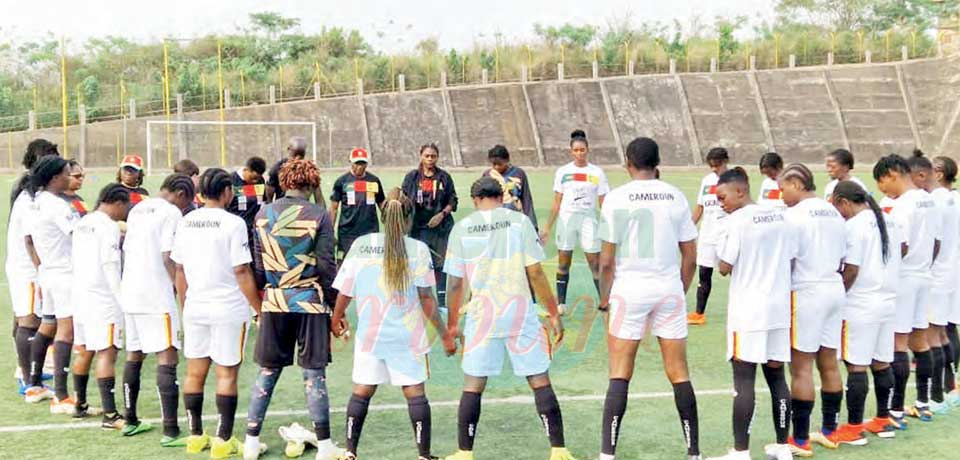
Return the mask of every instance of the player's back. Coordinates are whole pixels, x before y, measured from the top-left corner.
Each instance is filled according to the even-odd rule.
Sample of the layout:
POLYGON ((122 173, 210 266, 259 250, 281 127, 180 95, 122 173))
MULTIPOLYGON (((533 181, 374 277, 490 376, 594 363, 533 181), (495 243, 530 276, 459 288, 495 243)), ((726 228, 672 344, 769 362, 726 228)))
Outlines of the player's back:
POLYGON ((81 218, 73 233, 72 256, 73 270, 73 299, 79 311, 88 308, 96 308, 119 307, 104 270, 109 263, 119 263, 120 259, 119 245, 120 233, 118 225, 106 213, 95 211, 81 218))
POLYGON ((720 259, 733 265, 730 284, 730 303, 728 307, 728 326, 740 331, 769 330, 789 327, 790 321, 789 315, 791 280, 791 260, 796 257, 797 245, 795 231, 787 222, 783 211, 777 208, 749 204, 729 215, 724 225, 725 236, 721 244, 720 259))
POLYGON ((38 210, 37 217, 31 228, 27 230, 32 237, 35 249, 41 261, 39 272, 40 277, 48 275, 69 275, 72 271, 72 243, 71 234, 78 220, 67 203, 63 200, 50 192, 43 191, 36 195, 35 202, 38 210))
POLYGON ((28 230, 36 216, 37 208, 32 197, 25 191, 21 191, 16 198, 11 209, 7 229, 6 273, 8 278, 16 277, 17 281, 24 280, 32 280, 36 275, 36 270, 29 255, 26 250, 25 239, 28 230))
POLYGON ((840 283, 842 279, 838 271, 844 256, 844 245, 845 221, 833 205, 822 199, 814 197, 805 199, 786 211, 788 223, 796 227, 798 239, 798 252, 792 277, 794 286, 812 283, 840 283))
POLYGON ((127 313, 158 313, 165 312, 175 306, 171 280, 164 264, 163 253, 172 251, 177 226, 182 218, 182 213, 178 208, 164 199, 159 197, 146 199, 133 207, 127 217, 127 229, 124 240, 123 249, 125 263, 121 285, 123 309, 127 313))
POLYGON ((634 180, 610 192, 605 200, 602 211, 601 239, 617 245, 616 270, 613 292, 633 301, 653 301, 681 291, 679 242, 695 240, 697 233, 691 219, 689 204, 681 191, 672 185, 659 180, 634 180), (641 278, 644 283, 636 283, 641 278))
POLYGON ((910 189, 895 200, 884 200, 881 204, 884 208, 891 207, 890 214, 900 227, 908 246, 908 252, 903 258, 901 265, 902 275, 929 278, 933 256, 935 241, 940 231, 940 216, 937 212, 935 201, 929 193, 920 189, 910 189))

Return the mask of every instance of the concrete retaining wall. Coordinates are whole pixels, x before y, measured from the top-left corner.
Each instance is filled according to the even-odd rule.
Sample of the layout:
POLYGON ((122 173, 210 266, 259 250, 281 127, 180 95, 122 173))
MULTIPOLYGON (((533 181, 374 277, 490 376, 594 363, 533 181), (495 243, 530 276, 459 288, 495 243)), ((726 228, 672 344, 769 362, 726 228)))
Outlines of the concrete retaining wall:
MULTIPOLYGON (((497 143, 506 145, 519 165, 557 165, 569 161, 569 133, 578 128, 588 133, 594 163, 622 164, 625 146, 638 135, 658 140, 665 165, 699 164, 704 154, 714 146, 726 146, 737 163, 752 165, 765 151, 777 150, 789 161, 820 162, 829 149, 850 147, 859 161, 868 162, 890 152, 907 153, 916 145, 933 155, 960 151, 960 57, 882 64, 838 66, 766 71, 620 77, 595 80, 499 84, 337 98, 227 109, 224 119, 240 121, 304 121, 316 124, 318 162, 325 167, 345 166, 351 148, 368 147, 376 166, 414 166, 420 144, 437 142, 443 166, 484 166, 488 149, 497 143)), ((122 152, 146 154, 146 117, 69 127, 69 153, 91 166, 111 166, 122 152)), ((218 126, 171 126, 168 149, 166 127, 153 126, 152 168, 161 169, 186 156, 205 166, 220 164, 220 130, 218 126)), ((226 164, 239 166, 248 156, 259 155, 271 160, 281 157, 286 138, 295 135, 311 136, 311 128, 302 126, 226 126, 226 164)), ((62 128, 0 134, 0 149, 6 148, 4 166, 17 165, 28 141, 40 136, 62 145, 62 128)), ((172 120, 219 120, 218 111, 172 114, 172 120)))

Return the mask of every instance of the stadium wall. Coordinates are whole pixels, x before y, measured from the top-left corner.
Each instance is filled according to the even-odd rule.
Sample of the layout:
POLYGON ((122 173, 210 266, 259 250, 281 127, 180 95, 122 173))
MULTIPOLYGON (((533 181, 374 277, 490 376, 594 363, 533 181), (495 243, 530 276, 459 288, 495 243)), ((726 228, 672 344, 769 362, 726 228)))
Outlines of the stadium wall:
MULTIPOLYGON (((317 158, 322 167, 346 166, 347 151, 355 147, 367 147, 378 166, 414 165, 420 144, 435 142, 440 146, 442 163, 450 167, 485 165, 487 150, 497 142, 509 147, 517 164, 530 166, 555 165, 568 161, 569 132, 580 127, 588 133, 595 163, 620 164, 627 142, 638 136, 649 136, 659 141, 665 165, 696 165, 711 146, 726 146, 737 163, 752 164, 767 150, 777 150, 790 161, 820 162, 826 151, 841 147, 852 149, 860 161, 869 162, 888 152, 905 153, 917 146, 932 154, 953 154, 960 151, 960 57, 901 62, 741 72, 674 74, 440 88, 412 92, 365 95, 225 109, 224 119, 239 121, 308 121, 317 123, 317 158)), ((146 152, 146 120, 162 120, 159 116, 69 126, 68 153, 94 168, 115 165, 118 154, 146 152)), ((166 127, 153 126, 153 168, 161 169, 186 156, 206 166, 220 163, 219 127, 170 126, 168 139, 166 127)), ((225 129, 229 165, 238 165, 251 155, 279 158, 286 138, 310 133, 301 126, 230 126, 225 129)), ((40 136, 62 145, 63 129, 51 128, 4 134, 8 165, 15 167, 28 142, 40 136)), ((218 111, 175 113, 171 120, 220 120, 218 111)))

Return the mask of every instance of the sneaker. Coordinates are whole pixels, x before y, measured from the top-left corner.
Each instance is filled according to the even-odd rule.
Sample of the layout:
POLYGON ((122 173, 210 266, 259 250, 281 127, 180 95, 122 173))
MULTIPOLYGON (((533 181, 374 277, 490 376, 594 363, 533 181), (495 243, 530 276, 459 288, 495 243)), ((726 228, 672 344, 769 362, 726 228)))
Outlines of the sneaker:
POLYGON ((120 433, 124 436, 129 437, 133 436, 150 431, 154 428, 152 425, 141 420, 135 423, 131 423, 126 425, 120 433))
POLYGON ((41 401, 53 398, 54 396, 53 392, 49 388, 45 386, 33 386, 25 390, 24 396, 27 403, 37 403, 41 401))
POLYGON ((100 408, 89 406, 90 405, 85 403, 83 404, 77 404, 74 408, 73 418, 81 419, 86 418, 92 416, 102 415, 103 411, 100 408))
POLYGON ((472 451, 457 450, 457 452, 449 456, 445 457, 445 460, 474 460, 474 456, 472 451))
POLYGON ((239 441, 234 437, 232 437, 228 440, 224 440, 218 437, 213 437, 210 443, 210 458, 215 460, 224 459, 234 456, 240 455, 242 452, 242 446, 239 441))
POLYGON ((836 449, 839 447, 830 437, 832 434, 832 432, 821 430, 810 432, 808 441, 811 443, 815 443, 820 445, 825 448, 830 449, 836 449))
POLYGON ((960 390, 954 390, 946 395, 945 401, 949 403, 952 407, 960 407, 960 390))
POLYGON ((764 447, 767 460, 792 460, 792 450, 788 444, 771 444, 764 447))
POLYGON ((267 451, 267 446, 265 443, 261 443, 257 437, 247 436, 242 446, 243 460, 256 460, 267 451))
POLYGON ((930 403, 929 410, 936 416, 947 415, 950 411, 951 405, 945 401, 941 402, 931 401, 930 403))
POLYGON ((19 396, 24 396, 27 390, 27 389, 31 387, 22 379, 17 379, 18 391, 19 396))
POLYGON ((704 314, 693 312, 694 313, 689 313, 687 317, 687 321, 688 325, 706 325, 706 318, 704 314))
POLYGON ((918 407, 916 405, 906 408, 905 415, 911 417, 916 418, 924 422, 931 422, 933 419, 933 414, 928 407, 918 407))
POLYGON ((122 430, 125 425, 125 421, 121 415, 115 412, 111 414, 104 414, 101 424, 101 428, 104 430, 122 430))
POLYGON ((876 417, 864 424, 864 429, 880 438, 889 439, 895 437, 897 429, 892 420, 886 417, 876 417))
POLYGON ((192 435, 187 438, 185 444, 185 449, 188 454, 197 454, 208 448, 210 445, 210 437, 205 433, 198 435, 192 435))
POLYGON ((558 312, 560 316, 565 316, 567 312, 567 308, 566 304, 558 304, 557 309, 558 307, 558 312))
POLYGON ((549 459, 552 460, 576 460, 576 458, 569 452, 567 448, 562 447, 560 448, 551 448, 551 451, 549 459))
POLYGON ((907 430, 908 424, 906 420, 904 415, 895 415, 891 412, 889 419, 893 427, 898 430, 903 431, 907 430))
POLYGON ((340 460, 346 458, 347 454, 346 450, 339 447, 329 439, 316 443, 317 451, 315 458, 315 460, 340 460))
POLYGON ((314 432, 306 429, 298 423, 294 423, 289 426, 281 426, 278 431, 282 439, 286 442, 285 451, 285 455, 290 458, 295 458, 303 455, 307 443, 316 447, 318 443, 314 432))
POLYGON ((714 457, 706 459, 708 460, 751 460, 750 454, 749 450, 743 451, 739 451, 732 449, 727 452, 727 454, 719 457, 714 457))
POLYGON ((177 434, 179 435, 173 436, 163 435, 160 441, 161 447, 186 447, 189 436, 185 435, 181 435, 177 434))
POLYGON ((846 424, 839 426, 839 428, 829 435, 830 440, 839 445, 843 444, 855 446, 862 446, 867 444, 868 440, 864 435, 864 425, 862 424, 857 425, 846 424))
POLYGON ((73 398, 69 396, 61 400, 55 397, 50 401, 50 413, 56 415, 73 415, 76 410, 76 402, 73 398))
POLYGON ((787 446, 789 446, 793 456, 806 458, 813 457, 814 453, 813 451, 811 442, 808 440, 796 441, 793 437, 789 437, 787 446))

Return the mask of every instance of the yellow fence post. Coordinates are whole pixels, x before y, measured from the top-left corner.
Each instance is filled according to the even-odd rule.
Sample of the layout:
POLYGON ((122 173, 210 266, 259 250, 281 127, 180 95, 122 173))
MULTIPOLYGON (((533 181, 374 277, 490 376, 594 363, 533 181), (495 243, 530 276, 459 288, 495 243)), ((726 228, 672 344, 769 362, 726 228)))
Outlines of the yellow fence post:
POLYGON ((284 68, 282 64, 280 64, 279 67, 279 99, 282 103, 283 100, 284 88, 284 68))
POLYGON ((832 32, 830 33, 831 37, 831 44, 830 49, 831 53, 835 54, 836 52, 836 32, 832 32))
POLYGON ((206 83, 205 74, 201 73, 201 92, 202 106, 202 110, 206 110, 207 109, 206 102, 206 83))
POLYGON ((244 70, 240 70, 240 84, 241 106, 245 106, 246 104, 245 93, 245 75, 243 71, 244 70))
POLYGON ((8 140, 7 145, 8 143, 8 166, 12 171, 13 167, 13 160, 12 137, 12 131, 8 131, 7 140, 8 140))
POLYGON ((61 103, 62 115, 63 145, 63 158, 69 158, 68 127, 68 105, 67 84, 65 46, 65 41, 62 37, 61 42, 61 103))
POLYGON ((495 82, 499 83, 500 79, 500 54, 499 43, 495 47, 495 82))
POLYGON ((774 61, 774 67, 779 69, 780 63, 780 44, 782 35, 778 33, 774 35, 775 52, 774 61))
POLYGON ((124 81, 121 77, 119 84, 119 114, 121 120, 124 116, 124 105, 125 93, 124 81))
POLYGON ((917 43, 917 32, 915 28, 911 31, 911 42, 912 40, 911 49, 911 58, 915 58, 917 55, 916 47, 917 43))
POLYGON ((466 64, 467 58, 465 54, 461 59, 461 73, 462 83, 466 85, 466 64))
POLYGON ((38 121, 37 125, 38 125, 39 128, 39 98, 36 82, 33 88, 33 109, 38 121))
POLYGON ((392 92, 396 92, 396 78, 395 67, 394 56, 391 55, 389 63, 390 64, 391 86, 391 90, 392 92))
POLYGON ((864 56, 864 32, 865 31, 861 30, 857 32, 858 40, 858 47, 859 51, 858 62, 863 62, 864 56))
POLYGON ((220 134, 221 166, 226 166, 226 154, 225 125, 223 124, 225 120, 224 105, 224 87, 222 65, 222 43, 220 39, 217 40, 218 64, 218 82, 219 104, 220 134))

